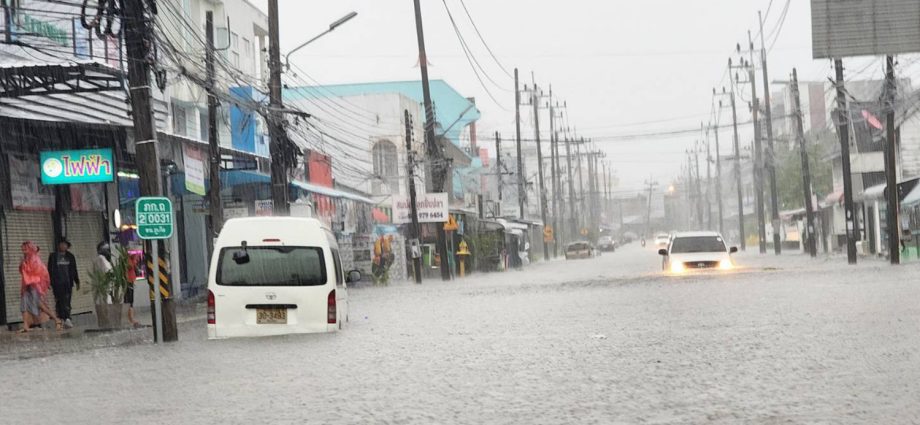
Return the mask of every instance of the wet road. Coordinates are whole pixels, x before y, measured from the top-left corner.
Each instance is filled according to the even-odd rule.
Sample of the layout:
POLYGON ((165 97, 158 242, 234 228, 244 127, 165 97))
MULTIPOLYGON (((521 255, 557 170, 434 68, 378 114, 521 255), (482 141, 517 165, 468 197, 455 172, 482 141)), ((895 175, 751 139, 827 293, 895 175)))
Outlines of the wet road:
POLYGON ((207 342, 203 322, 183 328, 180 344, 118 347, 0 363, 0 392, 2 423, 147 423, 382 423, 405 424, 460 423, 918 423, 920 414, 920 265, 892 268, 881 262, 867 262, 850 269, 841 258, 813 261, 800 256, 762 257, 746 253, 738 258, 747 269, 724 275, 668 277, 659 274, 660 260, 652 250, 631 246, 596 259, 538 265, 526 270, 444 284, 440 282, 351 291, 351 324, 340 334, 207 342))

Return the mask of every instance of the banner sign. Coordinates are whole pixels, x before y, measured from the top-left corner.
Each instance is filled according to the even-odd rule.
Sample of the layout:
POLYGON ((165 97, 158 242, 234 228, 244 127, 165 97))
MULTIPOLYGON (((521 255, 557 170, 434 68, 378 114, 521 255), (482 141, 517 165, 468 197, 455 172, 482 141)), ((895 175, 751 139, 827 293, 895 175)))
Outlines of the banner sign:
POLYGON ((104 183, 113 182, 115 173, 112 149, 92 149, 90 150, 48 151, 40 153, 41 175, 42 184, 51 185, 89 183, 104 183))
POLYGON ((201 150, 192 146, 185 145, 183 149, 183 157, 185 173, 185 188, 191 193, 202 196, 206 195, 205 180, 205 165, 203 159, 203 154, 201 150))
MULTIPOLYGON (((419 223, 442 223, 448 221, 448 197, 447 193, 427 193, 417 195, 416 203, 419 223)), ((411 223, 411 208, 408 196, 393 195, 393 211, 395 224, 402 224, 411 223)))
POLYGON ((55 206, 55 197, 52 188, 41 184, 38 165, 33 156, 31 160, 22 160, 10 155, 8 161, 10 172, 10 188, 13 208, 18 210, 35 211, 52 211, 55 206))

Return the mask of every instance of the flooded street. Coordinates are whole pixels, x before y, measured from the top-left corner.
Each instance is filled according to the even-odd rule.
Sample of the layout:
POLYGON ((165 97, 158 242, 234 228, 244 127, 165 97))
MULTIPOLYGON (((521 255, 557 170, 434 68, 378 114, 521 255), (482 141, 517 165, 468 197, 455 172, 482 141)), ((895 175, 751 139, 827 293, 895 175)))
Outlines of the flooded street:
POLYGON ((916 349, 920 344, 920 292, 913 267, 895 268, 868 262, 842 273, 840 262, 786 256, 778 269, 773 256, 739 255, 744 270, 722 275, 661 276, 659 258, 650 250, 633 245, 595 259, 535 265, 524 272, 484 275, 461 281, 351 290, 351 320, 344 333, 207 342, 203 320, 183 326, 180 342, 161 347, 140 344, 0 363, 0 394, 12 423, 26 423, 36 416, 36 406, 55 406, 39 414, 50 423, 485 423, 752 423, 907 423, 920 420, 920 362, 916 349))

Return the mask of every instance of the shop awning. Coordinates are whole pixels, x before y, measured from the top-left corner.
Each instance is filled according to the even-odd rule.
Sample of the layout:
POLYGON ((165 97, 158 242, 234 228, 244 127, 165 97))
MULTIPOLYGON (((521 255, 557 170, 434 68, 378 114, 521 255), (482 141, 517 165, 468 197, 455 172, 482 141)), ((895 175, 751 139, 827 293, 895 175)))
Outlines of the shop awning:
MULTIPOLYGON (((222 171, 222 183, 229 186, 233 186, 247 184, 271 184, 271 176, 254 171, 241 170, 222 171)), ((362 196, 326 187, 299 181, 292 181, 290 185, 308 192, 327 196, 335 198, 341 198, 348 199, 369 204, 375 204, 372 200, 362 196)))

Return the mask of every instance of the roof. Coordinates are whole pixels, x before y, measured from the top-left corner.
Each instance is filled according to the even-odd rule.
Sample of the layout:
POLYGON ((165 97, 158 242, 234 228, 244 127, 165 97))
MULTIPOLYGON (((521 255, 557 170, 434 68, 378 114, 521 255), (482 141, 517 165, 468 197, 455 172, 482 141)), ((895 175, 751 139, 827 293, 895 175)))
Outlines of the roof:
MULTIPOLYGON (((480 118, 481 113, 469 99, 458 92, 443 80, 431 80, 429 85, 431 98, 436 114, 436 121, 441 124, 446 131, 444 135, 454 143, 458 143, 460 134, 469 123, 476 121, 480 118)), ((400 93, 420 103, 424 101, 421 81, 411 81, 377 82, 298 87, 285 89, 283 93, 285 101, 309 98, 321 98, 355 96, 386 93, 400 93)))
POLYGON ((673 235, 674 238, 687 237, 721 237, 720 233, 713 231, 697 231, 693 232, 678 232, 673 235))

